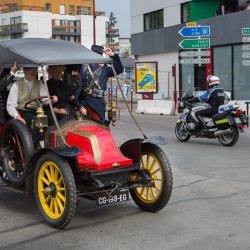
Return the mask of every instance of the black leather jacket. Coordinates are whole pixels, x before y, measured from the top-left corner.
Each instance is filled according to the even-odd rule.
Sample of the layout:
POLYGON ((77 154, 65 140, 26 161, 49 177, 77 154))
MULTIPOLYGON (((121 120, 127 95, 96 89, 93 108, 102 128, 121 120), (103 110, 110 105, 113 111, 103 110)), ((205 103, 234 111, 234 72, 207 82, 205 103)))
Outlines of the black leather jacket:
POLYGON ((6 109, 7 99, 8 95, 7 88, 8 85, 13 82, 14 77, 15 76, 9 73, 8 75, 3 78, 0 78, 0 124, 6 122, 6 118, 7 114, 6 109))

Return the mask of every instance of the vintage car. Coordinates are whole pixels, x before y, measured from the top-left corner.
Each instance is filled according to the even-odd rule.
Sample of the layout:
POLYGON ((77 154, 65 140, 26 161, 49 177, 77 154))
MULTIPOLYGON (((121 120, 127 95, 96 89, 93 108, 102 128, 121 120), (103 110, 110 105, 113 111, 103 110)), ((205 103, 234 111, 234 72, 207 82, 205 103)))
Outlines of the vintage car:
MULTIPOLYGON (((108 122, 101 122, 76 113, 59 121, 55 120, 55 125, 48 127, 47 118, 44 112, 44 104, 39 101, 42 97, 38 97, 34 100, 30 100, 25 107, 31 112, 36 112, 30 129, 18 120, 8 118, 6 123, 0 125, 1 159, 1 165, 9 186, 22 190, 27 194, 34 194, 38 208, 46 223, 53 227, 62 228, 68 225, 75 213, 78 197, 95 200, 99 206, 129 200, 129 193, 137 205, 144 210, 154 212, 165 207, 171 197, 173 183, 171 166, 164 152, 157 144, 158 140, 147 138, 139 138, 126 141, 119 148, 116 144, 110 131, 108 122), (39 129, 41 149, 36 148, 32 139, 32 129, 39 129)), ((102 57, 84 47, 70 42, 48 39, 19 39, 0 42, 1 68, 9 66, 16 62, 19 67, 36 66, 42 67, 43 73, 47 65, 72 65, 92 63, 111 63, 110 59, 102 57)), ((109 117, 112 122, 116 121, 116 109, 112 106, 109 117)), ((44 84, 46 84, 46 78, 44 73, 44 84)))

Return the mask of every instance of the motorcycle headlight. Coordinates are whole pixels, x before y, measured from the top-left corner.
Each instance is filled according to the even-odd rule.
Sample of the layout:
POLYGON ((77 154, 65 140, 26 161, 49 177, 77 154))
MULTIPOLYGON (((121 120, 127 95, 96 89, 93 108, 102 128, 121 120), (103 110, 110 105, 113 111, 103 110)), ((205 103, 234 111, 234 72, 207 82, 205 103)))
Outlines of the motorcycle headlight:
POLYGON ((183 108, 185 107, 185 104, 182 100, 179 104, 180 107, 183 108))

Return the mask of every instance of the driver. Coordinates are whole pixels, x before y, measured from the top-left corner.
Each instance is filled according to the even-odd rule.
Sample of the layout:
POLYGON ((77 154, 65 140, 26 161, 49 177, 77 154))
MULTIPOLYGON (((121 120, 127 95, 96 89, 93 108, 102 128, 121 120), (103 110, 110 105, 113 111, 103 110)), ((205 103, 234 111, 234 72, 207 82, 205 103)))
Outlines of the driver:
POLYGON ((204 123, 201 117, 202 116, 211 117, 215 114, 219 112, 218 111, 219 106, 224 104, 225 100, 225 94, 223 89, 219 87, 220 81, 219 77, 213 75, 209 75, 207 78, 208 83, 209 87, 206 93, 195 99, 199 99, 199 101, 206 102, 211 106, 206 109, 200 110, 196 112, 195 113, 196 118, 199 120, 199 123, 204 125, 204 123))
MULTIPOLYGON (((37 75, 37 67, 23 67, 24 74, 24 78, 15 82, 11 88, 7 101, 7 111, 10 116, 24 123, 29 127, 31 127, 31 120, 35 114, 31 112, 24 109, 26 103, 32 99, 41 96, 47 96, 46 88, 42 82, 36 79, 37 75)), ((53 103, 55 97, 51 97, 53 103)))

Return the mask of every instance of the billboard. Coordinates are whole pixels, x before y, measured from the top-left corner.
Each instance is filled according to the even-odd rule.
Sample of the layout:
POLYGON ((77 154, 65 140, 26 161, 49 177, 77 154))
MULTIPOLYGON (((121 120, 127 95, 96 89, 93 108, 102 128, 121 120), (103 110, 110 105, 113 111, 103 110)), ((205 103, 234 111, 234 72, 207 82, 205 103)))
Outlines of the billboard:
POLYGON ((158 67, 157 62, 136 62, 135 65, 135 70, 136 76, 135 74, 136 86, 136 93, 157 93, 158 89, 158 67))

